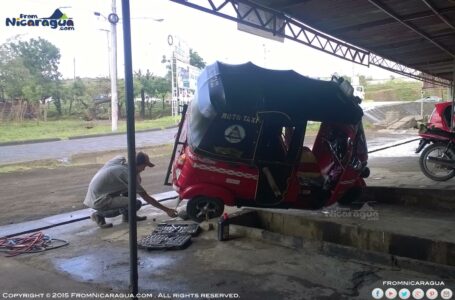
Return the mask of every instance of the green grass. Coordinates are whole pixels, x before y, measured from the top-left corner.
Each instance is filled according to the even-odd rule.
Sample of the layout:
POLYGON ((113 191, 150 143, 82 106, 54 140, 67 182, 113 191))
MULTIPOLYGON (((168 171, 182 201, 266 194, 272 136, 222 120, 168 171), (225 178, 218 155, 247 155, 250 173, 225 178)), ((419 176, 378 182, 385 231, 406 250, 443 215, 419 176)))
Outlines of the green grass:
MULTIPOLYGON (((125 150, 114 150, 112 151, 104 152, 88 153, 73 155, 67 162, 62 162, 50 159, 48 160, 42 160, 29 162, 0 165, 0 174, 19 172, 23 172, 35 169, 53 169, 65 167, 71 167, 98 164, 103 164, 98 161, 105 161, 117 155, 125 155, 125 150)), ((151 159, 168 156, 174 146, 171 144, 163 144, 165 145, 160 145, 137 149, 141 151, 145 151, 149 155, 151 159)))
POLYGON ((310 136, 317 135, 318 132, 321 124, 321 122, 316 122, 312 121, 307 124, 307 125, 305 133, 305 136, 310 136))
POLYGON ((366 95, 365 93, 365 98, 380 101, 413 101, 421 98, 422 82, 416 81, 405 81, 401 79, 395 79, 379 84, 370 84, 365 87, 366 95))
MULTIPOLYGON (((88 121, 69 119, 64 120, 59 120, 43 122, 31 121, 16 122, 0 123, 0 142, 4 142, 23 141, 41 139, 56 138, 65 139, 69 137, 87 135, 111 133, 111 122, 106 120, 100 121, 88 121)), ((146 120, 142 121, 136 120, 135 126, 136 130, 143 130, 157 128, 162 128, 176 124, 180 119, 169 116, 153 120, 146 120)), ((118 126, 118 132, 126 132, 126 121, 119 121, 118 126)))
POLYGON ((44 169, 54 169, 58 167, 66 167, 73 166, 70 164, 65 164, 67 165, 62 164, 57 161, 53 160, 45 160, 41 161, 27 163, 23 163, 7 165, 0 165, 0 174, 10 173, 17 172, 21 172, 39 168, 44 169))

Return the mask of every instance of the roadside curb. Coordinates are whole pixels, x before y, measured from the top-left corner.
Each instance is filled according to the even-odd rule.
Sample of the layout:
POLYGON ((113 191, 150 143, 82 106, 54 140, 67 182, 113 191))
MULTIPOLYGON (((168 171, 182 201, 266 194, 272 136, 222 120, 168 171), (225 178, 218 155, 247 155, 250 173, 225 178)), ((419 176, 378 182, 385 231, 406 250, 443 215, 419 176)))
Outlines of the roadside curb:
POLYGON ((125 132, 113 132, 111 133, 98 134, 88 135, 84 135, 68 137, 68 140, 72 140, 88 138, 93 138, 107 136, 112 136, 126 134, 125 132))
MULTIPOLYGON (((112 150, 106 151, 100 151, 81 153, 70 155, 69 157, 51 158, 41 159, 29 161, 10 162, 4 164, 0 163, 0 168, 13 166, 22 167, 26 168, 31 166, 38 167, 49 164, 58 163, 58 166, 71 166, 74 162, 77 166, 81 159, 83 160, 88 158, 95 157, 95 158, 101 155, 106 156, 125 155, 127 149, 126 147, 123 149, 112 150)), ((173 144, 163 143, 165 144, 161 144, 146 146, 136 147, 137 150, 142 151, 146 151, 153 148, 160 147, 173 144)), ((104 164, 109 158, 101 162, 93 161, 93 164, 104 164)), ((92 163, 81 163, 84 164, 90 164, 92 163)))
MULTIPOLYGON (((53 142, 67 140, 74 140, 78 139, 91 138, 107 136, 119 135, 126 134, 126 132, 116 132, 112 133, 105 133, 101 134, 85 135, 68 137, 67 139, 57 138, 42 139, 30 140, 21 141, 3 142, 0 143, 0 147, 5 146, 10 146, 28 144, 51 142, 53 142)), ((135 133, 151 132, 169 129, 176 128, 179 126, 177 125, 173 125, 165 127, 148 129, 140 130, 136 130, 135 133)))
POLYGON ((0 143, 0 147, 3 146, 10 146, 26 144, 42 143, 47 142, 52 142, 59 141, 62 139, 58 138, 51 138, 47 139, 42 139, 30 140, 20 141, 4 142, 0 143))

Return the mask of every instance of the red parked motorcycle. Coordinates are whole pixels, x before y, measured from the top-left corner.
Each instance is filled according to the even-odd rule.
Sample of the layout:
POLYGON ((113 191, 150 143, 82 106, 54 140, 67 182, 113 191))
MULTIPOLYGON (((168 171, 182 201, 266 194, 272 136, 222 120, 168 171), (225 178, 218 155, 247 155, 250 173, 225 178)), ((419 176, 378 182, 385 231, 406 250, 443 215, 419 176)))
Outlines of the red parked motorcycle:
POLYGON ((188 199, 187 212, 190 218, 199 221, 220 216, 224 209, 224 205, 281 208, 315 209, 338 202, 347 203, 356 199, 365 185, 363 178, 368 176, 366 142, 361 120, 363 113, 359 105, 360 99, 353 96, 353 87, 341 78, 325 81, 308 78, 292 71, 275 71, 260 68, 250 63, 242 65, 228 65, 217 62, 204 70, 198 80, 198 90, 182 120, 177 137, 166 181, 174 186, 181 199, 188 199), (305 133, 310 121, 322 122, 312 149, 304 146, 305 133))
POLYGON ((455 120, 452 108, 452 102, 445 102, 436 104, 427 124, 421 124, 419 134, 422 138, 416 152, 418 153, 424 149, 420 156, 419 163, 421 169, 425 176, 436 181, 445 181, 450 179, 455 176, 455 132, 450 130, 451 123, 455 120))

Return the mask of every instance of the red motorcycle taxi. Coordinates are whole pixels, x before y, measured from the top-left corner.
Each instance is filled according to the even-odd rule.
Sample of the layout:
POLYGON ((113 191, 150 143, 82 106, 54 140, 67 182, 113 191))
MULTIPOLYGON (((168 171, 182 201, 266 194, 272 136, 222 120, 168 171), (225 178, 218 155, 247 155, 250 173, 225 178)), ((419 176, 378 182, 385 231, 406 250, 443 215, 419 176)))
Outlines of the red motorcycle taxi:
POLYGON ((445 181, 450 179, 455 176, 455 132, 450 129, 455 120, 452 102, 435 103, 435 107, 427 123, 420 126, 419 135, 421 138, 418 148, 416 149, 416 153, 422 152, 419 159, 420 168, 424 175, 433 180, 438 181, 445 181))
POLYGON ((357 199, 365 185, 363 178, 369 176, 367 147, 361 119, 363 114, 358 97, 353 97, 353 87, 341 78, 333 77, 330 82, 308 78, 293 71, 280 71, 264 69, 253 64, 231 65, 216 62, 205 69, 199 77, 197 91, 188 108, 185 105, 165 183, 173 186, 181 199, 188 199, 187 206, 188 217, 198 222, 220 216, 223 212, 224 206, 311 209, 316 209, 339 202, 345 204, 357 199), (320 127, 312 147, 304 147, 305 132, 310 121, 320 122, 320 127))

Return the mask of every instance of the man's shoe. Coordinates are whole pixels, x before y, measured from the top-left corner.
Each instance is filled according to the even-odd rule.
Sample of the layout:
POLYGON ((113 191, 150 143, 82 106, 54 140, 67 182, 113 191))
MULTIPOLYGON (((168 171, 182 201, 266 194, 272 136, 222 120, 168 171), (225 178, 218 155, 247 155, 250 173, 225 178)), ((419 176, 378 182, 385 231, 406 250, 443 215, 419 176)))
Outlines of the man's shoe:
POLYGON ((147 216, 136 216, 136 221, 143 221, 147 219, 147 216))
MULTIPOLYGON (((136 221, 138 222, 146 220, 148 218, 145 216, 136 216, 136 221)), ((129 219, 127 214, 122 214, 122 221, 126 223, 128 223, 129 219)))
POLYGON ((105 228, 109 228, 113 226, 113 224, 111 223, 106 223, 105 218, 97 213, 95 211, 91 216, 91 220, 93 220, 99 227, 104 229, 105 228))

